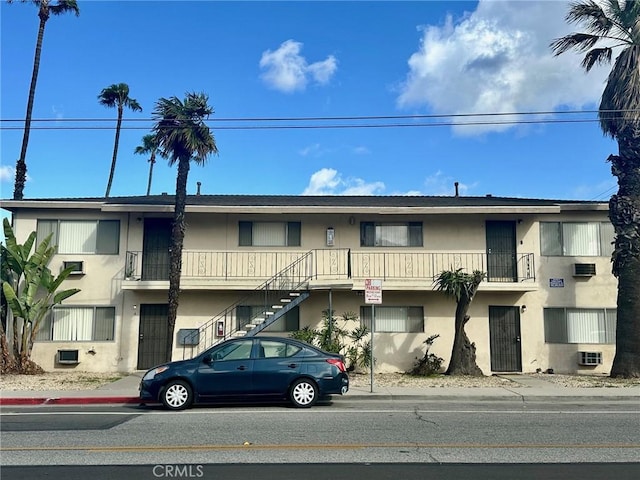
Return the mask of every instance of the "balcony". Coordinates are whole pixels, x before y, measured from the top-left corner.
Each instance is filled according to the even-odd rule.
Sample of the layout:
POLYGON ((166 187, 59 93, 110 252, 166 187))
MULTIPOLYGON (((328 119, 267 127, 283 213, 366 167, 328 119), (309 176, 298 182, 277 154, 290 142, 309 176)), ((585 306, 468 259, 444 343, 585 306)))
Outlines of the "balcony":
MULTIPOLYGON (((487 273, 487 279, 481 286, 481 290, 536 290, 534 257, 532 253, 510 254, 494 254, 459 252, 444 253, 407 251, 385 251, 338 249, 320 249, 311 251, 183 251, 181 289, 252 289, 300 259, 305 258, 296 264, 296 271, 290 273, 299 278, 310 278, 308 288, 329 288, 355 290, 364 290, 364 279, 377 278, 384 280, 386 290, 423 290, 427 287, 432 288, 434 279, 441 271, 461 268, 468 272, 479 270, 487 273)), ((168 289, 168 255, 129 251, 126 256, 124 290, 168 289)))

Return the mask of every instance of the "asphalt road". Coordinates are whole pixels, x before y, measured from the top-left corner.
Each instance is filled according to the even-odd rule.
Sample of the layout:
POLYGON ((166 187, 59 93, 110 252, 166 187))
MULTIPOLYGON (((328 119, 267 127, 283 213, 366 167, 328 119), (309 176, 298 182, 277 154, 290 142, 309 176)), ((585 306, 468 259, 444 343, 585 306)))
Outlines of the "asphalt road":
POLYGON ((582 478, 640 478, 640 406, 630 403, 572 405, 568 404, 454 403, 386 402, 343 402, 301 410, 282 406, 244 406, 196 408, 182 412, 168 412, 155 408, 123 407, 4 407, 1 413, 2 478, 177 478, 241 478, 332 478, 402 479, 409 478, 582 478), (332 476, 325 476, 323 467, 331 468, 332 476), (487 477, 478 476, 479 471, 487 471, 487 477), (168 476, 166 466, 175 467, 168 476), (350 470, 353 476, 340 476, 350 470), (386 464, 374 469, 370 465, 386 464), (219 469, 226 466, 224 476, 219 469), (464 476, 473 471, 476 476, 464 476), (22 465, 31 465, 27 471, 22 465))

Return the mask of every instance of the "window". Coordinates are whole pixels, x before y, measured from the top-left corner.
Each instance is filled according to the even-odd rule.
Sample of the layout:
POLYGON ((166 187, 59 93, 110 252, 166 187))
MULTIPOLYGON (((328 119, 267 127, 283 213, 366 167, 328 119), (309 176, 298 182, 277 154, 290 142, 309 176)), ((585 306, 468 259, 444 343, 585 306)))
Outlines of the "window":
POLYGON ((611 309, 552 308, 544 308, 545 343, 554 343, 571 344, 575 343, 596 344, 614 344, 616 327, 616 309, 611 309))
MULTIPOLYGON (((405 307, 375 306, 375 332, 403 333, 419 333, 424 332, 424 322, 423 307, 405 307)), ((372 312, 371 306, 362 306, 360 310, 360 317, 363 324, 371 331, 371 325, 372 312)))
MULTIPOLYGON (((272 324, 266 329, 270 332, 284 332, 295 331, 299 329, 299 307, 295 306, 272 324)), ((251 320, 262 315, 265 309, 265 306, 237 306, 236 311, 237 329, 239 330, 244 329, 245 325, 250 324, 251 320)))
POLYGON ((423 246, 422 223, 418 222, 402 223, 383 223, 361 222, 361 246, 376 247, 419 247, 423 246))
POLYGON ((614 230, 612 224, 608 222, 541 222, 540 226, 541 234, 541 254, 547 256, 610 256, 613 251, 614 230))
POLYGON ((53 341, 114 341, 115 307, 56 307, 43 320, 39 330, 36 335, 36 340, 53 341))
POLYGON ((119 254, 120 220, 44 220, 38 219, 37 224, 37 238, 39 243, 52 233, 52 245, 57 245, 57 252, 61 254, 119 254))
POLYGON ((250 359, 253 344, 253 340, 249 339, 247 340, 236 341, 228 343, 214 350, 212 354, 212 359, 217 361, 240 360, 250 359))
POLYGON ((291 357, 303 350, 298 346, 282 342, 269 340, 263 340, 259 340, 258 355, 259 358, 284 358, 291 357))
POLYGON ((241 221, 239 224, 239 246, 301 246, 301 222, 251 222, 241 221))

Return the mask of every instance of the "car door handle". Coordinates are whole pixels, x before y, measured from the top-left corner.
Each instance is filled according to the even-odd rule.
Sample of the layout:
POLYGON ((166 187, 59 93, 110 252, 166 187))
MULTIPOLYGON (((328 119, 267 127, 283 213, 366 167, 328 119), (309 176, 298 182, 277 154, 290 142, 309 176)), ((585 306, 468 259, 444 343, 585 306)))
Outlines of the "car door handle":
POLYGON ((287 366, 290 368, 297 368, 297 364, 296 363, 292 363, 287 366))
POLYGON ((242 371, 247 369, 247 367, 243 365, 240 366, 236 368, 239 370, 243 370, 242 371))

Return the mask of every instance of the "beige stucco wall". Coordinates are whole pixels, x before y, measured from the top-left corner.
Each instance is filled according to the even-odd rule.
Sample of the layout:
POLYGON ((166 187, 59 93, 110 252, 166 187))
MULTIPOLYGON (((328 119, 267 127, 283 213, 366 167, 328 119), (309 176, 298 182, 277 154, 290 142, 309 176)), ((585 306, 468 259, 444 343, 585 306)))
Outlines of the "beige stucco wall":
MULTIPOLYGON (((615 345, 557 345, 544 343, 543 307, 571 307, 616 308, 616 281, 610 272, 609 257, 540 257, 539 221, 607 221, 606 212, 572 212, 559 215, 433 215, 411 216, 411 221, 423 221, 424 247, 414 250, 430 252, 485 252, 485 220, 515 220, 518 253, 535 253, 536 283, 526 290, 489 291, 481 289, 470 310, 471 319, 466 330, 470 340, 476 343, 478 364, 485 374, 491 373, 489 343, 488 305, 527 307, 521 314, 522 370, 528 372, 552 368, 557 372, 607 372, 615 351, 615 345), (603 351, 604 364, 597 367, 578 367, 576 358, 577 351, 603 351), (587 278, 572 277, 572 263, 596 263, 597 275, 587 278), (564 288, 549 288, 550 278, 563 278, 564 288)), ((136 369, 139 328, 139 305, 146 303, 166 303, 166 283, 157 285, 155 289, 121 290, 126 251, 142 251, 144 215, 108 213, 85 210, 65 212, 64 218, 85 219, 120 218, 121 241, 119 255, 57 255, 50 268, 57 272, 64 260, 81 260, 85 262, 85 275, 67 280, 62 288, 78 287, 82 292, 65 301, 65 305, 112 305, 116 308, 115 338, 114 342, 36 342, 32 358, 47 370, 61 367, 53 364, 57 349, 79 349, 80 364, 74 368, 89 371, 131 371, 136 369)), ((302 246, 294 249, 301 252, 314 249, 345 248, 360 249, 360 221, 408 221, 404 215, 332 215, 288 214, 284 215, 236 214, 190 214, 186 216, 187 231, 184 250, 251 251, 254 247, 238 247, 238 221, 302 221, 302 246), (334 247, 326 247, 326 230, 329 226, 335 229, 334 247)), ((382 294, 384 305, 424 306, 425 333, 377 333, 374 342, 377 371, 406 371, 424 351, 424 339, 433 334, 440 334, 432 349, 434 353, 448 360, 453 340, 453 316, 456 303, 431 289, 431 285, 414 283, 409 287, 397 282, 382 294)), ((183 282, 186 286, 182 293, 176 328, 198 328, 238 299, 241 292, 213 287, 190 287, 188 282, 183 282)), ((329 308, 327 291, 314 291, 311 297, 300 305, 301 327, 318 325, 322 310, 329 308)), ((26 210, 13 217, 19 242, 36 228, 36 218, 60 218, 57 212, 26 210)), ((347 311, 358 312, 365 299, 357 291, 333 291, 333 309, 338 314, 347 311)), ((183 349, 176 344, 173 359, 183 358, 183 349)), ((274 251, 291 251, 289 247, 269 248, 274 251)), ((354 289, 361 289, 363 285, 355 284, 354 289)), ((407 249, 388 249, 393 252, 407 249)))

